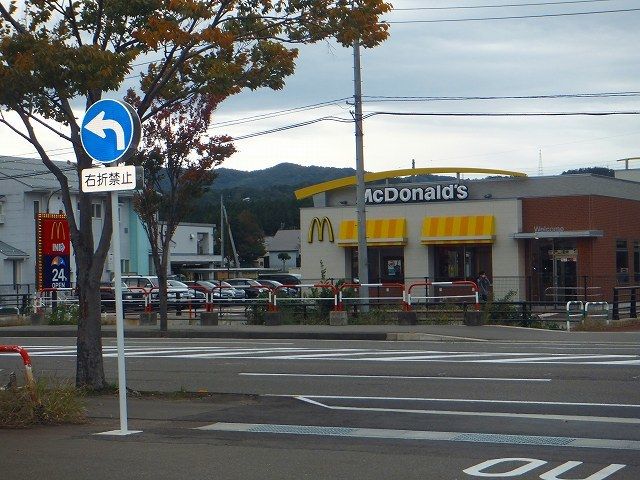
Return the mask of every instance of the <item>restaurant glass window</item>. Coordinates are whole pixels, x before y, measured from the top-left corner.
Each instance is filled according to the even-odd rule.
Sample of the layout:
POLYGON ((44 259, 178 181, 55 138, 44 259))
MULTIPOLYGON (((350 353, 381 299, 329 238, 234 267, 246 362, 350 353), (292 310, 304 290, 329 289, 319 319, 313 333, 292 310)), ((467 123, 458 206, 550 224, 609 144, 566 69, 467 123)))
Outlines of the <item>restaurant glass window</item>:
MULTIPOLYGON (((404 251, 403 247, 390 246, 386 247, 369 247, 367 250, 369 283, 404 283, 404 251)), ((358 278, 358 261, 357 248, 349 248, 351 259, 351 268, 352 278, 358 278)))
POLYGON ((478 276, 480 271, 484 271, 491 277, 492 254, 490 245, 443 245, 435 247, 435 281, 447 281, 470 280, 475 281, 478 276))
POLYGON ((530 245, 531 254, 530 263, 531 298, 543 301, 564 302, 578 299, 577 268, 578 252, 576 240, 571 238, 543 238, 541 239, 534 239, 530 245))
POLYGON ((627 240, 616 240, 616 268, 617 280, 619 284, 624 284, 628 283, 629 279, 628 258, 628 244, 627 240))

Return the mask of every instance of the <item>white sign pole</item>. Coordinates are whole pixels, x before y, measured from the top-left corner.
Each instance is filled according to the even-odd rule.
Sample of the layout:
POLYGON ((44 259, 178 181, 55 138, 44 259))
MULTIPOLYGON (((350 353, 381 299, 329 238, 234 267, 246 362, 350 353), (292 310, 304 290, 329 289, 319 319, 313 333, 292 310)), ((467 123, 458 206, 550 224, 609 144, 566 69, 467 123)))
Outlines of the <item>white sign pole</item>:
MULTIPOLYGON (((111 191, 110 198, 112 221, 112 232, 111 241, 113 256, 114 287, 116 319, 120 421, 120 430, 101 433, 103 435, 127 435, 140 432, 128 430, 127 418, 125 358, 124 343, 124 319, 123 315, 120 240, 120 233, 117 190, 129 190, 135 188, 135 166, 116 166, 99 169, 84 169, 81 176, 81 187, 83 192, 111 191)), ((125 102, 108 99, 103 99, 94 103, 85 113, 81 130, 81 140, 83 148, 91 159, 103 163, 111 163, 126 159, 133 154, 140 140, 141 129, 140 120, 134 108, 125 102), (113 136, 107 136, 104 130, 112 130, 115 135, 115 143, 113 136)))
POLYGON ((122 296, 121 262, 120 241, 120 231, 118 205, 118 191, 111 191, 110 196, 112 215, 112 236, 111 241, 113 253, 114 290, 115 298, 116 325, 117 341, 118 386, 119 394, 120 426, 119 435, 127 435, 140 432, 128 430, 126 377, 124 343, 124 322, 122 296))

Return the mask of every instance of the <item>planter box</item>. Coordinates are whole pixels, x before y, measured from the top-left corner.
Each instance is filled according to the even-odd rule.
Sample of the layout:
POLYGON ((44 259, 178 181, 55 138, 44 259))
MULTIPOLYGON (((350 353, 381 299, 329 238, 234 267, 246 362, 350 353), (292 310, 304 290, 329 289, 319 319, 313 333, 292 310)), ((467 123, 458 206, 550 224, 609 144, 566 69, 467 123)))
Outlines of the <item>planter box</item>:
POLYGON ((463 323, 467 326, 482 326, 482 312, 473 310, 469 310, 464 313, 464 318, 463 323))
POLYGON ((282 325, 283 321, 282 320, 282 316, 283 318, 282 312, 265 312, 265 325, 270 326, 277 326, 282 325))
POLYGON ((202 312, 200 315, 200 325, 203 326, 216 326, 219 324, 218 313, 216 312, 202 312))
POLYGON ((416 312, 408 311, 397 312, 397 320, 399 325, 416 325, 418 324, 416 312))
POLYGON ((158 317, 157 312, 144 312, 146 313, 141 313, 139 317, 140 319, 140 325, 157 325, 157 321, 158 317))
POLYGON ((346 311, 330 311, 329 316, 329 324, 332 326, 344 326, 348 325, 348 315, 346 311))

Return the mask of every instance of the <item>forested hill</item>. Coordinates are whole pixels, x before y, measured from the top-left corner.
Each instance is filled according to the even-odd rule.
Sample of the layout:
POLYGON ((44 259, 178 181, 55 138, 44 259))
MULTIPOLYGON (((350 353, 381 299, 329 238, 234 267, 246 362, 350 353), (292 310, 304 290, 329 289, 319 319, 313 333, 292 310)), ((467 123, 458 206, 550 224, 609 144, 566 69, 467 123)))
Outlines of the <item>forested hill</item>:
POLYGON ((305 166, 289 163, 282 163, 269 168, 249 172, 245 171, 222 168, 216 169, 217 177, 209 189, 213 191, 240 189, 266 189, 276 186, 292 186, 292 191, 298 188, 339 178, 355 175, 355 170, 351 168, 342 168, 311 166, 305 166))
POLYGON ((355 175, 355 169, 313 166, 303 166, 290 163, 283 163, 269 168, 247 172, 239 170, 220 168, 215 170, 217 176, 206 194, 196 202, 194 209, 186 220, 207 223, 219 223, 220 199, 222 195, 234 231, 239 235, 257 225, 267 235, 274 235, 279 228, 299 228, 299 207, 312 205, 311 199, 297 201, 293 193, 296 189, 322 182, 355 175))
MULTIPOLYGON (((235 235, 242 237, 243 233, 250 231, 257 225, 265 235, 274 235, 279 228, 299 228, 299 208, 312 206, 312 199, 296 200, 294 193, 296 189, 344 177, 355 175, 355 169, 314 166, 303 166, 290 163, 283 163, 272 167, 251 172, 222 168, 215 169, 217 177, 202 198, 197 200, 191 213, 185 220, 194 222, 219 224, 220 218, 220 197, 224 197, 224 202, 235 235)), ((404 179, 397 179, 396 182, 411 181, 428 181, 447 180, 451 178, 427 175, 404 179)))

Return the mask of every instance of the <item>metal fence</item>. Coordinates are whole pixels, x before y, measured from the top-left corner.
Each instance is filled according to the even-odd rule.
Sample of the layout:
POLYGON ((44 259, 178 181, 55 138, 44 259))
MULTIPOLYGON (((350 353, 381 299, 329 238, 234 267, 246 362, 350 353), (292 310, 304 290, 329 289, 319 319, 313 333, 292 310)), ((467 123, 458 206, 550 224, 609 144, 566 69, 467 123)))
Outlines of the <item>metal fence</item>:
POLYGON ((13 285, 0 285, 0 308, 9 308, 11 309, 16 308, 21 313, 27 313, 32 305, 33 300, 34 286, 27 284, 17 284, 13 285))

